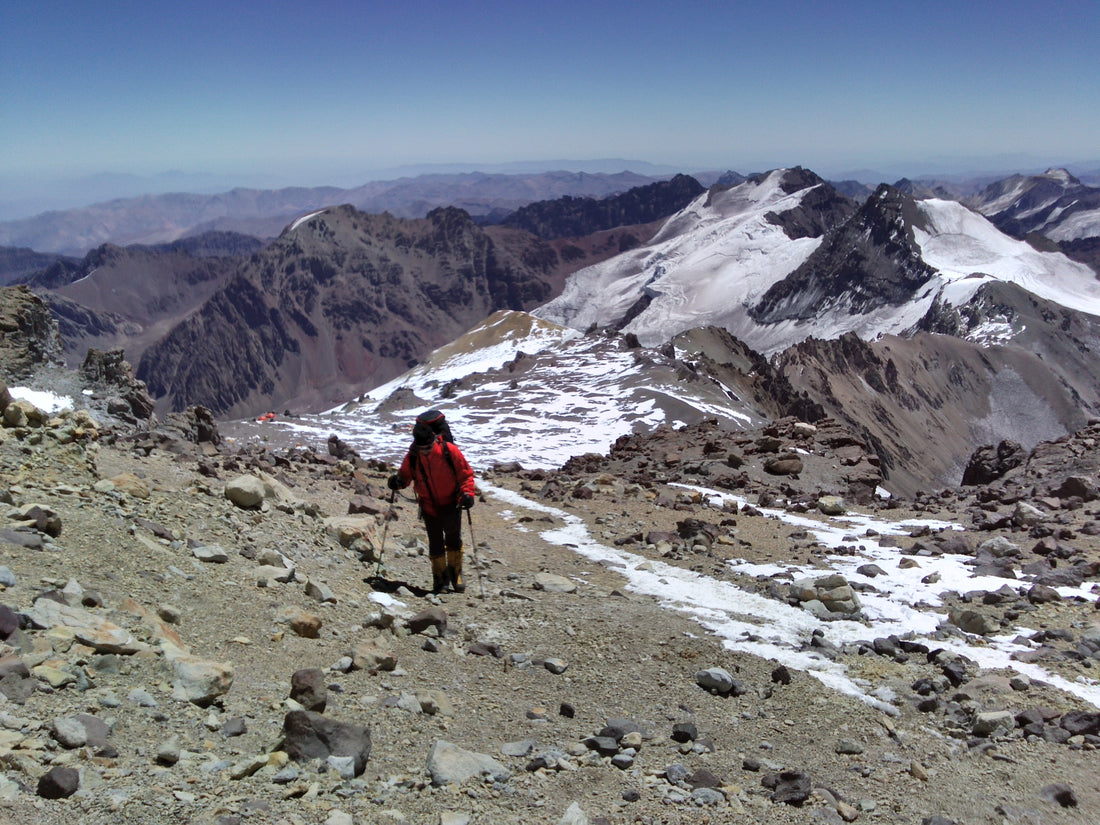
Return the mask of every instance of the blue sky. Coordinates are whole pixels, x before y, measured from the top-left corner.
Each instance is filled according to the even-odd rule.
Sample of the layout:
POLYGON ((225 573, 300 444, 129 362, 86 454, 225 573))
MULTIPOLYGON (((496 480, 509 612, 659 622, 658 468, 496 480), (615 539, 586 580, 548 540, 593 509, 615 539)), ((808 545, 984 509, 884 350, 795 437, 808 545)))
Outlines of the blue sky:
POLYGON ((428 163, 485 165, 526 160, 628 158, 691 170, 732 168, 745 172, 798 163, 826 174, 864 168, 1006 168, 1030 163, 1087 164, 1100 159, 1100 2, 846 2, 613 2, 215 2, 14 2, 0 3, 0 185, 105 172, 151 175, 169 170, 229 176, 266 176, 300 184, 348 183, 377 170, 428 163))

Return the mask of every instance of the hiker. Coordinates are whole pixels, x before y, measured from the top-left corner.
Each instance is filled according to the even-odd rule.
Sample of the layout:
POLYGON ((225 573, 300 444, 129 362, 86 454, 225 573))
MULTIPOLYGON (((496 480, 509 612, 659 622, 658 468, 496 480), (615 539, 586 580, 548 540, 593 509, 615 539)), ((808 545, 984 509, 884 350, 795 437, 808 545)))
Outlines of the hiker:
POLYGON ((393 490, 402 489, 412 483, 419 503, 420 513, 426 527, 433 581, 432 592, 438 594, 448 587, 459 593, 466 591, 462 573, 463 551, 461 532, 461 511, 470 509, 474 504, 475 484, 473 471, 458 446, 435 432, 429 423, 418 419, 413 429, 413 442, 398 471, 389 478, 388 485, 393 490))

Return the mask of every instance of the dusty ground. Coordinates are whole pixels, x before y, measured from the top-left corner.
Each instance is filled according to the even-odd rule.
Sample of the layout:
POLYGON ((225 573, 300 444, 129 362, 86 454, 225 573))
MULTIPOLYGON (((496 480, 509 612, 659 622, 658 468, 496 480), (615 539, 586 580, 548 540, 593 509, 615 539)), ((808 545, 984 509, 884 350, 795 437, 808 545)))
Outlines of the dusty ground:
MULTIPOLYGON (((1100 819, 1100 779, 1096 751, 1088 739, 1058 745, 1020 732, 982 741, 903 700, 893 718, 795 671, 789 684, 772 681, 776 663, 726 651, 694 622, 628 591, 619 575, 538 537, 548 517, 483 497, 473 512, 478 551, 467 559, 467 593, 430 597, 397 590, 409 614, 437 605, 447 613, 444 635, 374 628, 369 565, 334 541, 321 516, 343 515, 356 492, 383 499, 386 468, 299 460, 257 465, 253 457, 207 456, 204 476, 197 455, 93 443, 63 445, 32 431, 3 430, 0 445, 0 494, 10 493, 11 508, 36 501, 56 511, 63 529, 36 550, 0 540, 0 561, 15 581, 0 593, 0 603, 25 612, 43 591, 68 586, 69 597, 154 644, 152 652, 108 658, 57 630, 24 628, 3 651, 33 666, 48 662, 78 678, 56 689, 40 679, 27 701, 0 703, 0 819, 18 825, 51 822, 523 823, 840 822, 920 823, 937 816, 961 823, 1091 823, 1100 819), (323 668, 329 689, 326 717, 370 726, 372 746, 366 772, 352 781, 305 763, 288 782, 279 762, 235 780, 237 765, 277 750, 294 671, 323 668), (154 613, 175 606, 179 639, 200 659, 232 664, 233 686, 208 708, 172 698, 172 675, 156 645, 154 613), (511 775, 503 782, 475 779, 433 788, 427 757, 438 740, 495 758, 511 775), (259 465, 277 474, 301 505, 247 512, 225 500, 224 481, 259 465), (611 719, 629 719, 644 733, 631 764, 620 768, 583 744, 611 719), (110 725, 109 750, 59 745, 54 722, 80 713, 94 715, 110 725), (341 670, 335 666, 356 644, 375 637, 396 657, 394 670, 341 670), (773 801, 763 778, 783 771, 803 771, 816 789, 799 807, 773 801), (68 799, 45 800, 34 793, 40 775, 57 764, 80 769, 81 789, 68 799), (275 549, 296 566, 295 582, 257 588, 255 559, 275 549), (698 670, 725 667, 746 689, 740 696, 714 696, 695 683, 698 670), (446 701, 439 713, 413 712, 401 696, 440 690, 446 701), (285 619, 294 613, 320 618, 318 638, 297 636, 285 619), (199 562, 191 546, 218 544, 228 552, 225 563, 199 562), (540 572, 569 578, 575 593, 536 588, 540 572), (1066 807, 1043 797, 1044 786, 1068 785, 1077 804, 1066 807), (128 473, 145 482, 148 498, 139 489, 101 483, 128 473), (322 603, 307 593, 306 579, 331 591, 335 601, 322 603), (695 741, 674 742, 673 725, 693 722, 695 741), (175 737, 179 761, 161 765, 156 754, 175 737), (223 724, 243 719, 244 733, 227 736, 223 724), (134 701, 135 688, 151 695, 156 707, 134 701), (550 767, 532 768, 539 755, 549 756, 550 767), (717 786, 710 795, 691 792, 695 786, 717 786)), ((609 540, 638 528, 673 531, 686 515, 717 523, 724 515, 699 503, 678 510, 620 494, 613 485, 587 499, 565 496, 551 505, 584 518, 592 534, 609 540)), ((634 552, 722 575, 725 554, 767 561, 807 549, 782 524, 738 513, 734 544, 714 546, 710 555, 663 553, 641 544, 634 552)), ((384 536, 385 579, 421 587, 431 581, 413 503, 401 502, 384 536)), ((933 673, 921 656, 904 663, 845 650, 841 655, 858 673, 912 696, 907 685, 933 673)), ((966 707, 1096 709, 1034 684, 1028 692, 986 695, 966 707)), ((1083 627, 1096 618, 1093 605, 1044 605, 1052 627, 1083 627)), ((537 497, 546 480, 495 472, 487 481, 537 497)), ((1064 665, 1068 674, 1096 672, 1074 660, 1064 665)), ((1097 538, 1079 536, 1095 559, 1097 538)), ((1086 507, 1073 518, 1095 517, 1086 507)))

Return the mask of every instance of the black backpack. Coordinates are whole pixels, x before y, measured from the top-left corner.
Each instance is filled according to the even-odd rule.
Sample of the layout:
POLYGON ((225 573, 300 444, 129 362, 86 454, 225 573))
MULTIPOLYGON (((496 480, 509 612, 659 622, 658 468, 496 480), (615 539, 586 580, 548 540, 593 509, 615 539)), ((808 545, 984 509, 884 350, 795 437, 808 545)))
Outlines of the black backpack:
POLYGON ((454 443, 454 438, 448 423, 443 413, 436 409, 430 409, 418 415, 414 427, 414 438, 418 430, 425 432, 428 428, 436 436, 447 442, 454 443))

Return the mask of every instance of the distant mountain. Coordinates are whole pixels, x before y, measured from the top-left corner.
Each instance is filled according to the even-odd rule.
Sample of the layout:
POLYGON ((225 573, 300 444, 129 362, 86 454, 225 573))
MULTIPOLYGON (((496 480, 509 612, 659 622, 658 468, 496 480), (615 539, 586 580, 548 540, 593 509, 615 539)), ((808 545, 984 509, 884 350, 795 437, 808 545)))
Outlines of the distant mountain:
POLYGON ((1001 230, 1016 237, 1037 233, 1058 242, 1073 241, 1100 236, 1100 189, 1087 186, 1064 169, 1051 169, 1040 175, 1025 176, 1016 175, 992 184, 965 201, 967 205, 985 215, 1001 230))
POLYGON ((349 189, 325 187, 270 190, 238 189, 214 195, 176 193, 119 199, 78 209, 50 212, 30 218, 0 223, 0 245, 23 246, 39 251, 81 255, 104 242, 120 245, 165 243, 208 231, 232 231, 263 238, 276 237, 286 225, 306 212, 344 203, 370 213, 388 212, 398 217, 422 218, 435 207, 456 206, 475 216, 507 213, 532 202, 569 195, 603 197, 663 179, 623 171, 612 175, 575 172, 547 172, 535 174, 440 174, 369 183, 349 189))
MULTIPOLYGON (((886 184, 861 203, 849 198, 808 169, 777 170, 700 193, 666 219, 547 241, 508 225, 483 226, 459 208, 437 209, 421 220, 365 213, 347 205, 314 210, 290 222, 277 240, 247 256, 199 258, 181 249, 101 247, 70 271, 55 264, 54 310, 74 339, 123 342, 142 353, 136 370, 165 410, 201 402, 221 416, 244 416, 269 409, 318 410, 357 398, 345 414, 399 412, 449 399, 484 416, 498 415, 502 404, 517 412, 499 427, 536 427, 575 448, 608 435, 594 430, 605 415, 615 436, 665 423, 717 418, 730 428, 783 416, 836 419, 861 439, 857 462, 872 448, 893 490, 904 492, 956 482, 971 451, 980 443, 1009 437, 1027 446, 1072 430, 1100 412, 1100 281, 1091 269, 1062 255, 1052 240, 1014 239, 962 204, 939 198, 919 199, 886 184), (494 363, 473 376, 470 363, 494 363), (499 309, 513 314, 486 322, 499 309)), ((605 210, 621 219, 657 214, 669 186, 645 186, 634 196, 654 199, 653 211, 605 210)), ((568 225, 572 198, 530 212, 568 225)))
MULTIPOLYGON (((168 328, 199 307, 230 277, 245 257, 198 257, 182 248, 122 247, 106 244, 90 252, 80 261, 58 263, 29 277, 26 283, 42 294, 58 319, 66 361, 73 367, 80 365, 89 346, 101 349, 123 348, 135 363, 146 347, 165 333, 168 328)), ((198 247, 209 251, 214 240, 208 239, 198 247)), ((229 245, 236 246, 243 242, 235 238, 229 245)))
POLYGON ((626 225, 649 223, 677 212, 705 190, 694 178, 684 175, 676 175, 672 179, 634 188, 624 193, 603 198, 565 196, 554 200, 542 201, 521 207, 507 216, 501 223, 506 226, 525 230, 546 240, 590 235, 596 232, 626 225))
POLYGON ((810 338, 776 355, 774 366, 797 388, 873 445, 892 489, 908 493, 960 483, 967 460, 976 446, 1010 439, 1030 449, 1041 440, 1052 440, 1079 429, 1100 411, 1100 319, 1038 298, 1009 282, 988 282, 967 301, 952 309, 942 304, 918 326, 925 330, 908 336, 862 340, 851 332, 833 339, 810 338))
POLYGON ((438 209, 417 220, 363 213, 347 205, 318 211, 292 223, 278 240, 251 256, 193 312, 147 349, 138 363, 137 374, 167 409, 200 402, 221 415, 249 415, 276 405, 310 409, 340 401, 392 378, 497 309, 531 309, 559 292, 567 274, 583 264, 618 253, 622 232, 605 232, 579 242, 548 243, 511 227, 478 227, 469 214, 456 208, 438 209))
MULTIPOLYGON (((561 296, 535 311, 538 316, 582 330, 596 326, 635 335, 646 347, 681 340, 692 325, 719 325, 749 347, 766 354, 793 390, 783 397, 803 396, 807 411, 814 405, 865 437, 879 455, 895 489, 908 491, 958 482, 970 451, 979 443, 1009 438, 1026 446, 1073 431, 1100 410, 1100 281, 1088 267, 1065 258, 1050 241, 1046 250, 1004 234, 982 216, 951 200, 919 200, 884 184, 859 208, 805 170, 778 170, 727 190, 714 189, 669 219, 649 244, 573 274, 561 296)), ((712 366, 724 358, 712 345, 706 355, 712 366)))
POLYGON ((750 317, 762 325, 774 324, 784 321, 814 321, 834 309, 842 309, 850 315, 865 315, 884 306, 897 305, 907 302, 916 290, 932 278, 934 270, 923 260, 911 226, 919 217, 916 203, 897 189, 883 185, 851 218, 836 228, 800 266, 769 288, 749 310, 750 317))
POLYGON ((660 345, 679 333, 698 326, 723 327, 759 350, 765 342, 750 336, 760 326, 748 317, 745 309, 777 281, 795 269, 820 245, 823 234, 856 211, 857 206, 811 172, 794 168, 758 176, 730 188, 714 187, 668 220, 648 244, 573 274, 561 295, 536 311, 540 317, 579 329, 608 327, 636 334, 644 346, 660 345))
POLYGON ((907 178, 903 178, 893 184, 893 188, 904 194, 917 199, 937 198, 946 199, 953 199, 953 194, 943 186, 935 182, 927 183, 916 182, 907 178))
POLYGON ((695 325, 722 326, 755 349, 773 354, 806 338, 835 338, 849 331, 866 338, 911 331, 938 299, 954 306, 967 302, 984 282, 1012 281, 1036 295, 1077 311, 1100 315, 1100 282, 1087 266, 1004 235, 983 217, 952 201, 916 200, 885 184, 860 208, 805 170, 777 170, 728 190, 713 190, 670 218, 649 244, 573 274, 560 297, 535 312, 540 316, 581 330, 597 324, 636 334, 645 345, 656 345, 695 325))
POLYGON ((209 231, 197 235, 193 235, 168 243, 153 245, 147 248, 155 252, 184 252, 196 258, 248 256, 261 249, 268 243, 254 236, 236 232, 222 231, 209 231))
POLYGON ((14 283, 34 273, 45 269, 60 262, 74 264, 76 259, 54 254, 40 253, 28 248, 10 247, 0 247, 0 286, 14 283))
POLYGON ((846 197, 859 202, 866 200, 873 193, 874 188, 855 180, 843 180, 837 181, 833 180, 829 183, 834 189, 846 197))

